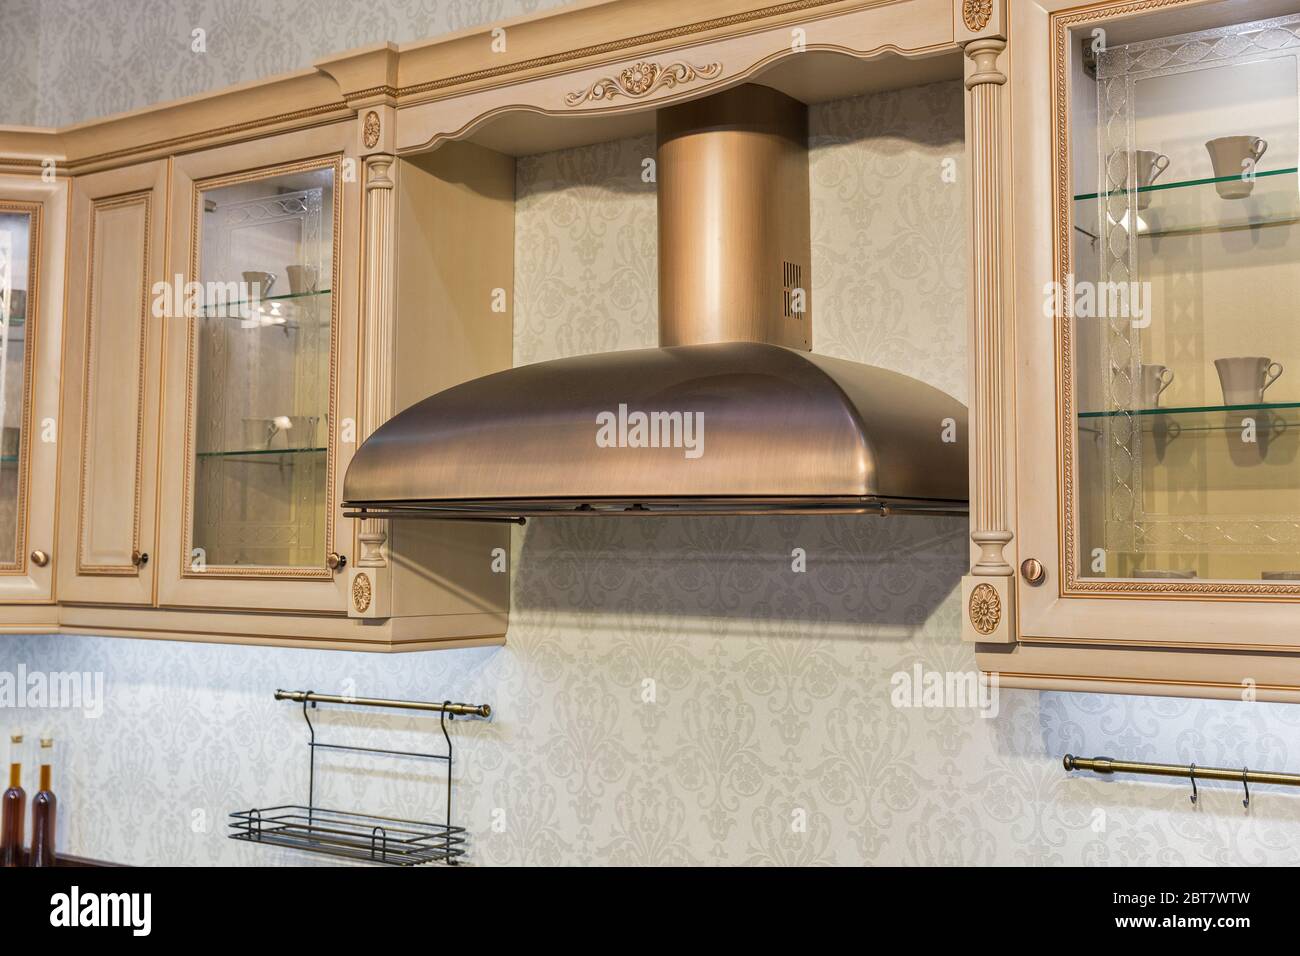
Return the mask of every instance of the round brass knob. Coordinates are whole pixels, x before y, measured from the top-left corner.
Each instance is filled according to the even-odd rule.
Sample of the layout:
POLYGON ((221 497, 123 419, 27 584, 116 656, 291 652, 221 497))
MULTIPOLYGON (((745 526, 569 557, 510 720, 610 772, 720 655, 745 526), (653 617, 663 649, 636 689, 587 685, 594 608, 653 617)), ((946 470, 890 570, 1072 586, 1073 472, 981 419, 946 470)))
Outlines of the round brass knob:
POLYGON ((49 562, 49 554, 43 550, 38 549, 31 551, 30 559, 33 564, 38 567, 45 567, 49 562))
POLYGON ((327 566, 333 570, 338 570, 344 568, 347 563, 347 557, 336 552, 331 552, 327 557, 327 566))
POLYGON ((131 561, 134 566, 141 567, 147 564, 149 560, 149 554, 137 550, 133 550, 131 556, 131 561))
POLYGON ((1021 563, 1020 568, 1022 576, 1027 583, 1033 586, 1037 586, 1045 580, 1046 574, 1044 566, 1038 559, 1032 558, 1027 558, 1021 563))

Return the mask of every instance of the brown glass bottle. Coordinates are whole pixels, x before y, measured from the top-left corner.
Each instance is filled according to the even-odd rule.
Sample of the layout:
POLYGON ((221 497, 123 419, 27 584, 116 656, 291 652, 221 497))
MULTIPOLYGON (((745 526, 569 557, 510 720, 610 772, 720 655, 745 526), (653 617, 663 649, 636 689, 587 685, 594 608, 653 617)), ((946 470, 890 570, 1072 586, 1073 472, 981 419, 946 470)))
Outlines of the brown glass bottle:
POLYGON ((55 866, 55 834, 57 802, 51 787, 51 779, 53 756, 53 739, 46 737, 40 740, 39 776, 40 788, 33 798, 31 819, 32 829, 29 866, 55 866))
POLYGON ((0 800, 0 867, 16 867, 21 865, 24 840, 24 823, 26 807, 26 795, 21 785, 21 750, 23 739, 22 733, 11 736, 10 753, 10 775, 9 786, 0 800))

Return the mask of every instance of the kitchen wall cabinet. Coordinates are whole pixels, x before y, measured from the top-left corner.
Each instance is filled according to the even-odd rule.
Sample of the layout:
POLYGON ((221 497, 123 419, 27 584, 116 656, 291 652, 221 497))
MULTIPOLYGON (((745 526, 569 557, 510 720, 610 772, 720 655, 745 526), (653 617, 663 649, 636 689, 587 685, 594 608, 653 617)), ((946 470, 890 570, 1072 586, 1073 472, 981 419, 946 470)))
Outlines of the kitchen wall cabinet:
POLYGON ((67 219, 67 179, 49 181, 38 176, 0 176, 0 427, 0 603, 7 604, 2 626, 6 629, 51 627, 57 619, 51 602, 54 596, 56 489, 59 393, 64 275, 63 248, 67 219))
POLYGON ((690 0, 613 0, 558 8, 511 24, 508 50, 497 50, 491 27, 404 47, 376 45, 325 59, 312 69, 61 130, 0 131, 0 172, 35 174, 51 163, 72 179, 66 320, 57 483, 58 579, 50 621, 67 632, 389 650, 501 641, 509 598, 509 532, 501 525, 350 518, 339 507, 342 478, 354 448, 390 416, 431 393, 512 364, 515 158, 650 132, 659 108, 757 80, 808 102, 959 77, 965 48, 1003 35, 1000 7, 943 0, 765 5, 746 0, 721 0, 703 20, 690 0), (676 23, 669 34, 647 33, 647 24, 676 23), (190 308, 191 284, 207 294, 190 308))
POLYGON ((974 502, 977 561, 965 584, 967 638, 977 643, 980 666, 1009 686, 1300 700, 1300 463, 1296 451, 1296 391, 1287 371, 1300 361, 1294 303, 1300 288, 1300 241, 1296 205, 1300 17, 1280 4, 1182 3, 1101 3, 1081 9, 1041 2, 1011 5, 1016 55, 989 66, 1007 74, 1013 103, 1000 180, 1015 185, 1014 205, 991 211, 1006 218, 1003 244, 1015 265, 978 334, 974 366, 989 402, 977 435, 983 442, 974 502))
POLYGON ((167 162, 151 162, 75 178, 72 190, 72 212, 67 254, 69 274, 63 383, 60 525, 59 598, 67 603, 152 604, 156 579, 157 437, 163 320, 153 307, 157 284, 164 280, 166 264, 167 162))
POLYGON ((965 75, 970 202, 972 569, 962 584, 966 637, 1004 684, 1231 695, 1253 680, 1263 696, 1300 697, 1296 473, 1289 450, 1297 429, 1286 373, 1253 401, 1238 402, 1219 389, 1215 358, 1260 358, 1296 368, 1284 303, 1290 295, 1296 138, 1291 42, 1285 23, 1249 31, 1243 22, 1291 14, 1284 4, 1154 0, 1074 6, 1067 0, 928 0, 765 3, 719 0, 703 18, 690 0, 616 0, 557 8, 512 23, 505 50, 490 27, 405 46, 380 44, 326 58, 313 69, 63 130, 0 132, 0 172, 36 174, 52 155, 73 181, 58 491, 58 624, 66 630, 391 649, 501 639, 509 576, 486 571, 508 544, 501 527, 350 519, 339 508, 340 481, 354 447, 391 415, 430 392, 510 364, 515 158, 651 132, 656 109, 757 81, 809 103, 965 75), (1043 308, 1045 288, 1126 281, 1151 282, 1158 306, 1150 328, 1112 327, 1043 308), (222 316, 152 308, 157 282, 258 282, 259 309, 222 316), (1203 144, 1235 135, 1252 145, 1259 176, 1243 197, 1203 144), (1187 73, 1223 77, 1224 59, 1259 52, 1248 78, 1208 84, 1204 103, 1186 93, 1187 73), (1265 442, 1230 445, 1245 410, 1265 442), (1229 117, 1243 128, 1209 129, 1196 111, 1229 117), (1229 102, 1232 88, 1272 91, 1229 102))

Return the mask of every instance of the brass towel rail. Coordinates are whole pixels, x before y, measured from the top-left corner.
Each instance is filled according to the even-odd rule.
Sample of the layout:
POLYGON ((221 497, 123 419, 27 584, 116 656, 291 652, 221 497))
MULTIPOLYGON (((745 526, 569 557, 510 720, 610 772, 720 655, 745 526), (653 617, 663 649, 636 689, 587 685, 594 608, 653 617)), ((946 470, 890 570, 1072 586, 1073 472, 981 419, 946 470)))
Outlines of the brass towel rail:
POLYGON ((446 713, 455 716, 475 716, 488 719, 491 715, 491 707, 487 704, 478 705, 448 702, 440 703, 394 699, 363 698, 321 694, 308 691, 289 691, 277 689, 274 694, 275 700, 287 700, 306 703, 327 703, 415 710, 446 713))
POLYGON ((1194 763, 1186 765, 1124 761, 1106 757, 1084 758, 1066 754, 1062 760, 1066 771, 1088 771, 1100 774, 1125 773, 1187 778, 1191 780, 1192 786, 1191 803, 1196 804, 1198 798, 1196 780, 1217 780, 1241 783, 1246 791, 1243 806, 1248 808, 1250 802, 1249 783, 1289 786, 1300 786, 1300 774, 1256 770, 1198 766, 1194 763))

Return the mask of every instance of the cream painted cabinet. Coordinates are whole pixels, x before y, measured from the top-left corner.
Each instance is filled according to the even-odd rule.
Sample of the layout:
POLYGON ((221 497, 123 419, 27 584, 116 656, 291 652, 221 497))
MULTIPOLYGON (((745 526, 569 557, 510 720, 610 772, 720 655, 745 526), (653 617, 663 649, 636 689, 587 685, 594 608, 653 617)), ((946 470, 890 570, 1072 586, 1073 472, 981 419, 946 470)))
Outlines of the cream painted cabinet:
POLYGON ((53 623, 53 615, 46 609, 53 597, 55 558, 59 551, 54 540, 59 403, 58 385, 61 348, 64 272, 62 251, 67 218, 67 179, 48 182, 37 176, 0 176, 0 425, 0 603, 30 605, 26 610, 11 607, 5 611, 4 624, 22 627, 53 623))
MULTIPOLYGON (((1023 109, 1047 113, 1040 89, 1047 62, 1028 42, 1016 106, 1005 88, 1010 7, 999 0, 849 0, 829 5, 720 0, 703 14, 692 0, 656 0, 655 10, 673 36, 647 35, 643 0, 558 7, 512 23, 509 54, 492 54, 495 26, 405 46, 378 44, 328 57, 312 68, 57 130, 0 128, 0 170, 29 175, 54 156, 72 178, 65 216, 57 190, 11 196, 11 179, 0 180, 0 198, 51 253, 30 272, 24 352, 9 338, 4 363, 31 390, 17 427, 6 411, 0 503, 0 601, 47 601, 47 624, 70 632, 387 650, 501 642, 509 603, 509 529, 493 524, 349 519, 340 507, 343 478, 355 447, 395 413, 438 390, 512 365, 515 248, 536 252, 515 225, 516 158, 652 132, 656 110, 754 81, 810 103, 967 75, 978 353, 1011 359, 1011 271, 1002 244, 1012 199, 998 188, 1014 162, 1033 161, 1026 196, 1035 195, 1050 156, 1031 136, 1012 151, 1007 121, 1023 109), (66 287, 62 350, 58 346, 59 289, 66 287)), ((1017 551, 1014 442, 992 443, 977 471, 1004 495, 974 521, 982 558, 972 583, 994 582, 1013 620, 1009 557, 1017 551)), ((989 388, 975 388, 976 417, 1009 402, 1009 366, 989 388)), ((0 629, 33 629, 22 610, 7 606, 0 629)), ((1010 438, 1007 416, 984 414, 1010 438)))
POLYGON ((1002 237, 1013 279, 977 330, 974 371, 987 399, 973 511, 979 557, 965 587, 968 638, 980 643, 980 665, 1012 685, 1154 692, 1199 696, 1300 698, 1300 184, 1300 17, 1276 5, 1224 3, 1096 4, 1012 3, 1013 57, 988 56, 988 70, 1009 71, 1010 125, 998 172, 1009 203, 992 211, 1009 216, 1002 237))
POLYGON ((61 429, 59 599, 68 603, 150 604, 154 601, 157 488, 157 436, 163 321, 154 301, 166 272, 167 162, 159 161, 78 177, 73 181, 71 226, 67 254, 69 277, 63 369, 63 413, 61 429))
POLYGON ((353 521, 341 516, 339 487, 355 443, 360 202, 354 123, 341 123, 176 157, 173 161, 171 251, 175 288, 168 308, 158 555, 159 604, 164 606, 345 613, 346 562, 353 556, 353 521))

